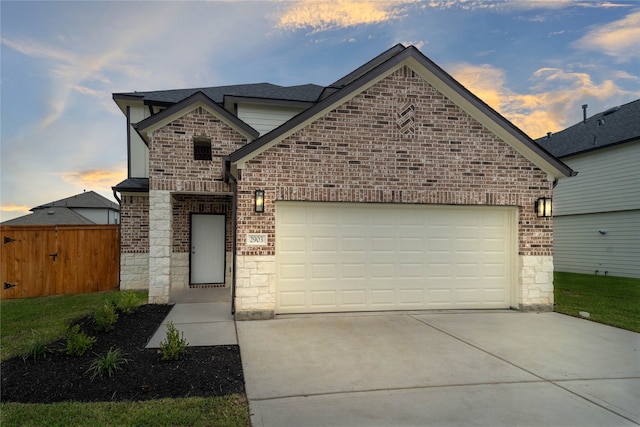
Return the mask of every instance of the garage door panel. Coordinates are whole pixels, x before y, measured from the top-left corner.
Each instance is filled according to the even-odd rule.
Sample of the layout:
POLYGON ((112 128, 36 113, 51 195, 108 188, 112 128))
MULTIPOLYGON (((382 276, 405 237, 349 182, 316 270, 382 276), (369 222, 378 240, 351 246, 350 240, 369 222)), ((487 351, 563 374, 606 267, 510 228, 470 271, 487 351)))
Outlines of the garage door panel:
POLYGON ((314 291, 310 292, 311 304, 312 306, 321 307, 333 307, 337 305, 337 291, 314 291))
POLYGON ((378 306, 382 305, 389 306, 393 306, 395 303, 394 298, 395 294, 395 290, 391 288, 392 289, 380 289, 371 291, 371 304, 374 306, 378 306))
POLYGON ((305 302, 306 293, 303 291, 294 292, 296 291, 282 291, 279 295, 280 305, 282 309, 286 310, 290 309, 299 310, 303 310, 307 305, 305 302))
POLYGON ((278 313, 443 308, 501 308, 509 306, 515 234, 511 229, 515 216, 515 209, 504 208, 460 207, 328 203, 276 202, 276 309, 278 313))
POLYGON ((311 252, 334 252, 338 249, 337 238, 335 237, 314 237, 310 239, 311 245, 311 252))
POLYGON ((278 264, 278 275, 281 280, 288 280, 292 279, 302 281, 306 279, 306 264, 294 264, 289 263, 285 264, 278 264))
POLYGON ((306 251, 306 239, 303 237, 282 237, 280 240, 280 247, 279 249, 281 253, 285 253, 289 252, 294 253, 300 253, 306 251))
POLYGON ((366 307, 366 297, 367 293, 363 290, 344 290, 341 294, 343 307, 344 305, 352 309, 359 307, 366 307))

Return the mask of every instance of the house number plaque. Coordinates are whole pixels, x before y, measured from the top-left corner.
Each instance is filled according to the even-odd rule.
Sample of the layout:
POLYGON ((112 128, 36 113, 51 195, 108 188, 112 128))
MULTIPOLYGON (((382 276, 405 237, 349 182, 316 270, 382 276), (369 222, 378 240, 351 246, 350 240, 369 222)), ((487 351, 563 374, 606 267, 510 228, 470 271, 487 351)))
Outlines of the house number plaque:
POLYGON ((263 246, 267 245, 267 234, 247 234, 246 239, 246 244, 252 246, 263 246))

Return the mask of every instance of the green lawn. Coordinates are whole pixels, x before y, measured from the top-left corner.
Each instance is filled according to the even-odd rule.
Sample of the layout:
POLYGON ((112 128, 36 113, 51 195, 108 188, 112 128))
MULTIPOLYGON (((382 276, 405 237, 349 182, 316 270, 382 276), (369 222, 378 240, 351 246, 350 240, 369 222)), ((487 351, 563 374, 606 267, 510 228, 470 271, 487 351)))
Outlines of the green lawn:
POLYGON ((214 426, 245 427, 250 426, 248 409, 245 397, 238 395, 225 396, 227 397, 205 398, 168 399, 137 402, 108 402, 90 403, 68 402, 49 404, 32 404, 6 403, 0 404, 0 425, 5 426, 39 427, 52 426, 143 426, 147 427, 160 426, 214 426))
MULTIPOLYGON (((168 399, 139 402, 109 402, 89 403, 69 402, 46 404, 0 403, 0 426, 110 426, 115 425, 140 426, 250 426, 248 406, 244 394, 223 397, 176 399, 168 399)), ((28 350, 35 335, 45 342, 51 342, 63 336, 70 322, 90 314, 107 302, 117 302, 120 295, 119 291, 10 300, 0 300, 0 356, 3 361, 28 350)), ((146 293, 139 293, 140 302, 146 302, 146 293)))
MULTIPOLYGON (((34 335, 38 335, 43 342, 51 342, 63 336, 70 322, 90 314, 107 302, 116 301, 120 293, 119 291, 107 291, 109 292, 91 293, 76 295, 65 295, 36 298, 13 299, 0 301, 0 360, 5 360, 22 353, 28 349, 34 335)), ((146 299, 146 293, 140 293, 141 301, 146 299)))
POLYGON ((640 279, 557 272, 554 274, 555 300, 555 311, 573 316, 580 316, 579 312, 589 312, 589 320, 633 331, 640 332, 640 279))

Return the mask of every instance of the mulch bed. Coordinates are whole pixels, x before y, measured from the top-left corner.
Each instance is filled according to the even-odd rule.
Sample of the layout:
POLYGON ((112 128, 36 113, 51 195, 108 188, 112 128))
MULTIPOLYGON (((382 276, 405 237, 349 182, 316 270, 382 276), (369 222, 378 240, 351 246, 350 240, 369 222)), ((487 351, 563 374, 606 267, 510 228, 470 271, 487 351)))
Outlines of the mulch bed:
POLYGON ((109 332, 97 332, 90 316, 77 322, 85 333, 97 338, 96 343, 81 357, 68 356, 60 350, 65 348, 65 340, 50 344, 51 352, 43 359, 23 361, 22 357, 15 357, 0 364, 1 383, 0 398, 2 402, 31 402, 47 403, 65 401, 136 401, 165 398, 202 397, 219 396, 244 392, 244 382, 239 347, 234 345, 202 347, 188 347, 178 361, 161 361, 161 350, 144 348, 172 307, 167 305, 144 305, 132 314, 120 313, 114 329, 109 332), (120 350, 129 362, 122 365, 123 369, 108 377, 91 379, 91 373, 86 373, 96 356, 106 354, 111 348, 120 350))

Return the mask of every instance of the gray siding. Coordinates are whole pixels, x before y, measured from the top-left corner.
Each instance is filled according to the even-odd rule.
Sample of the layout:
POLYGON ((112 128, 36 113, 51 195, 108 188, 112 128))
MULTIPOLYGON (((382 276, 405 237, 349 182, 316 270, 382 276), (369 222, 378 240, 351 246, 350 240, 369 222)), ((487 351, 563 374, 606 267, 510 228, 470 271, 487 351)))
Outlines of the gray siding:
POLYGON ((588 213, 640 209, 640 140, 634 142, 598 150, 589 153, 561 159, 574 170, 578 171, 578 176, 560 180, 554 191, 554 216, 570 215, 588 213))
MULTIPOLYGON (((130 129, 131 141, 130 146, 131 152, 129 153, 131 165, 131 169, 130 173, 132 178, 149 178, 149 152, 148 148, 135 129, 131 125, 130 129)), ((138 106, 130 106, 130 117, 131 123, 136 123, 150 116, 149 109, 142 105, 138 106)))
POLYGON ((74 211, 79 214, 92 221, 96 224, 119 224, 119 212, 109 209, 83 208, 73 208, 74 211))
POLYGON ((239 118, 251 126, 262 135, 263 135, 274 129, 301 112, 304 108, 296 107, 288 107, 251 104, 239 104, 237 114, 239 118))
POLYGON ((640 210, 630 211, 554 217, 554 267, 556 271, 594 274, 597 269, 599 274, 603 274, 606 270, 610 276, 632 277, 640 278, 640 210), (606 234, 601 234, 598 230, 606 230, 606 234))

